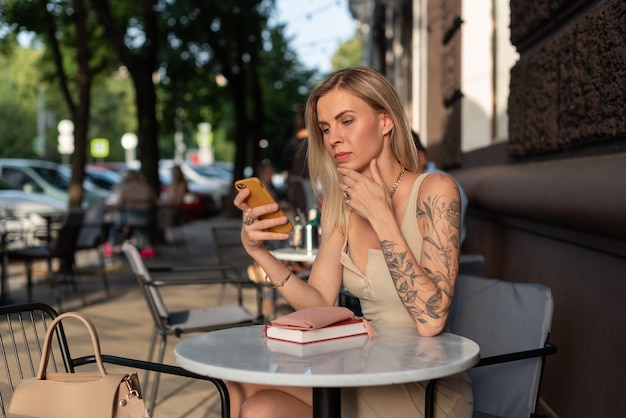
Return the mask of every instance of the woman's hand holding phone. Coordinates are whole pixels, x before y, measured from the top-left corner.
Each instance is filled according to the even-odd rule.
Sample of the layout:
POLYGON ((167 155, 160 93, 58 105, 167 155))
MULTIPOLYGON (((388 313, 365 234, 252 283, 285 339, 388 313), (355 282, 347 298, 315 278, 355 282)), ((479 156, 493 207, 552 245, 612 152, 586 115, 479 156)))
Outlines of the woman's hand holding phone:
MULTIPOLYGON (((249 189, 250 193, 246 200, 247 205, 252 209, 262 206, 277 202, 275 200, 261 181, 255 177, 250 178, 242 179, 235 182, 235 189, 239 192, 244 189, 249 189)), ((270 226, 266 231, 278 233, 288 233, 293 230, 293 226, 280 207, 276 211, 269 213, 261 214, 258 218, 261 220, 266 220, 284 217, 287 221, 281 224, 270 226)), ((244 215, 249 217, 243 220, 249 224, 255 221, 254 217, 248 215, 244 210, 244 215)))

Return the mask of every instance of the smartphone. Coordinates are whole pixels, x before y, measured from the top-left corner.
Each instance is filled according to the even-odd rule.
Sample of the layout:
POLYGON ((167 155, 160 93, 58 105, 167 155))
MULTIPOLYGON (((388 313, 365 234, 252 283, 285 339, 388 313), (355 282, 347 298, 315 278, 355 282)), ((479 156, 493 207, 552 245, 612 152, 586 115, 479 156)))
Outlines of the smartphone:
MULTIPOLYGON (((235 188, 238 192, 247 187, 251 192, 247 200, 248 205, 252 208, 272 203, 275 203, 275 200, 260 179, 256 177, 249 177, 251 178, 242 179, 235 182, 235 188)), ((283 233, 288 233, 292 231, 293 227, 292 223, 288 220, 289 221, 285 224, 280 225, 267 229, 272 232, 283 233)), ((280 207, 277 211, 263 215, 259 218, 264 219, 276 218, 286 215, 280 207)))

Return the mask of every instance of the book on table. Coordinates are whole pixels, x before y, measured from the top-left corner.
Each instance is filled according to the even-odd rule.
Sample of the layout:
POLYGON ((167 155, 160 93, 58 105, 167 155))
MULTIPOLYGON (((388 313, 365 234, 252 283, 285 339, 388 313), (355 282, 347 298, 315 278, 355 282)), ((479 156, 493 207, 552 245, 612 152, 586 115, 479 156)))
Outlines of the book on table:
POLYGON ((364 324, 367 320, 360 318, 353 317, 348 319, 337 322, 320 328, 310 329, 302 329, 288 328, 272 325, 266 325, 265 332, 267 338, 303 344, 367 334, 368 332, 364 324))
POLYGON ((265 346, 267 351, 299 358, 321 355, 326 355, 330 353, 335 353, 350 350, 355 348, 364 349, 370 341, 370 337, 366 334, 361 334, 343 338, 319 341, 312 343, 298 343, 270 338, 265 339, 265 346))

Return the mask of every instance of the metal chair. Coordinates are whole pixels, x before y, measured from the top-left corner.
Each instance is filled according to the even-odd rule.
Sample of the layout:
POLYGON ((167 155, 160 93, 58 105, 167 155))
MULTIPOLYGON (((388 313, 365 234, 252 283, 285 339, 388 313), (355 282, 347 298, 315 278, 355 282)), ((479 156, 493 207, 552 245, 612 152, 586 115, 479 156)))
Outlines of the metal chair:
MULTIPOLYGON (((0 356, 2 363, 0 370, 0 418, 6 418, 9 403, 15 388, 23 379, 34 377, 37 372, 42 353, 42 342, 49 324, 58 314, 52 307, 44 304, 34 303, 17 305, 0 306, 0 356)), ((230 416, 229 394, 225 383, 221 380, 195 374, 179 367, 149 362, 128 358, 103 354, 102 358, 105 363, 134 369, 207 381, 211 382, 217 389, 220 395, 221 403, 222 417, 226 418, 230 416)), ((95 363, 95 357, 92 355, 75 358, 71 356, 67 338, 62 325, 58 324, 56 332, 56 338, 52 347, 52 353, 48 365, 49 371, 55 371, 72 373, 80 366, 95 363)))
MULTIPOLYGON (((259 282, 256 277, 250 277, 247 269, 254 261, 245 251, 241 243, 240 232, 240 224, 219 224, 211 226, 211 231, 216 254, 219 263, 237 270, 242 277, 251 279, 252 281, 259 282)), ((224 297, 224 288, 220 295, 220 302, 224 297)))
MULTIPOLYGON (((179 337, 184 333, 204 332, 232 327, 259 324, 263 323, 261 286, 242 277, 230 267, 221 265, 164 267, 148 270, 145 265, 137 249, 127 240, 121 247, 141 288, 154 322, 154 326, 147 360, 162 363, 168 335, 179 337), (206 308, 169 312, 159 290, 165 287, 175 287, 197 285, 209 286, 214 285, 235 287, 238 303, 230 305, 222 305, 221 302, 206 308), (243 292, 245 288, 254 289, 256 293, 256 314, 249 311, 243 304, 243 292), (152 274, 160 276, 157 280, 153 278, 152 274), (157 340, 159 345, 155 355, 157 340), (185 279, 185 275, 194 277, 185 279), (203 277, 198 277, 199 272, 203 277)), ((159 375, 156 376, 152 384, 151 402, 154 403, 158 391, 159 375)), ((148 390, 149 378, 147 373, 143 385, 145 391, 148 390)))
MULTIPOLYGON (((538 417, 536 406, 539 395, 545 356, 556 353, 558 347, 548 342, 553 310, 553 301, 550 289, 540 284, 516 283, 469 275, 459 275, 448 320, 450 332, 472 339, 479 344, 482 358, 476 366, 468 371, 474 392, 474 418, 493 418, 497 417, 518 418, 538 417)), ((427 396, 435 396, 436 381, 431 381, 427 388, 427 396)), ((426 411, 427 416, 434 411, 426 411)))
POLYGON ((102 244, 106 241, 107 237, 104 221, 105 207, 103 203, 99 203, 90 205, 85 211, 82 225, 77 238, 76 251, 84 251, 93 250, 97 252, 98 260, 98 265, 107 297, 111 296, 110 288, 106 271, 106 266, 104 253, 101 248, 102 244))
MULTIPOLYGON (((265 274, 263 270, 254 266, 254 261, 246 252, 241 242, 240 234, 241 228, 241 223, 224 223, 212 225, 212 235, 219 263, 225 265, 229 266, 238 271, 240 275, 262 285, 264 289, 264 299, 271 301, 271 307, 266 308, 265 312, 271 311, 274 316, 279 315, 281 308, 285 308, 292 309, 287 306, 279 306, 277 302, 279 294, 276 288, 273 288, 271 284, 265 280, 265 274)), ((304 280, 308 279, 309 271, 303 269, 299 271, 294 270, 294 274, 304 280)), ((223 292, 220 297, 223 298, 223 292)))
MULTIPOLYGON (((56 235, 49 244, 33 246, 28 246, 24 248, 9 251, 8 256, 10 260, 24 261, 26 269, 28 300, 32 302, 32 290, 33 286, 32 271, 32 266, 35 261, 42 260, 47 261, 48 281, 53 290, 58 306, 61 306, 62 301, 58 289, 59 284, 70 284, 77 287, 75 264, 75 255, 77 248, 77 240, 83 220, 84 214, 82 210, 74 210, 68 213, 56 235), (59 269, 53 270, 53 260, 59 260, 59 269)), ((81 291, 84 303, 84 296, 81 291)))
POLYGON ((177 246, 183 246, 185 252, 188 252, 188 245, 185 232, 185 221, 183 215, 181 206, 160 206, 157 211, 158 215, 157 223, 158 227, 162 232, 165 243, 177 246))

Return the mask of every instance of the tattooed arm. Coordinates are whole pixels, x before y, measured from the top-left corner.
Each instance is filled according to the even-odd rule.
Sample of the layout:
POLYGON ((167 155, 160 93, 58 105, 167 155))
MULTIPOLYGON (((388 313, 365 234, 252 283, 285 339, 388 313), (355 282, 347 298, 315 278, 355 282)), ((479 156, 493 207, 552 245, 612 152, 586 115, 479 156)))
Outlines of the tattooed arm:
POLYGON ((416 220, 423 239, 421 254, 412 254, 404 240, 385 239, 381 238, 381 247, 398 294, 409 312, 414 319, 420 335, 430 336, 439 334, 445 327, 458 273, 459 257, 459 246, 461 210, 459 191, 453 179, 446 175, 438 174, 430 174, 423 182, 418 195, 417 208, 406 208, 416 211, 416 220))

